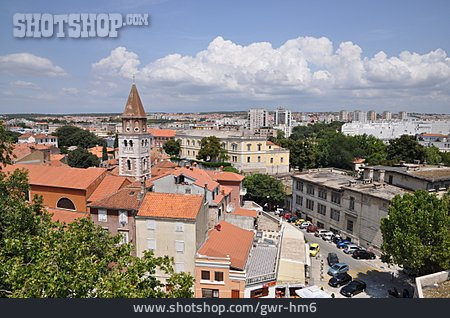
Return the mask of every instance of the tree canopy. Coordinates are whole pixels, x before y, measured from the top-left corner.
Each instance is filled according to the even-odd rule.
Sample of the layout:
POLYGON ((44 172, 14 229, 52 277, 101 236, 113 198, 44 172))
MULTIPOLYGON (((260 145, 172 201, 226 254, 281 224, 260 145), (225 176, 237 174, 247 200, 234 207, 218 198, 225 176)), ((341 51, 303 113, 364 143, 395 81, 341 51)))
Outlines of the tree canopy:
POLYGON ((244 197, 248 200, 251 200, 263 206, 267 203, 267 204, 272 205, 281 204, 285 198, 286 194, 282 182, 271 176, 263 174, 252 174, 254 175, 247 176, 244 180, 244 185, 247 189, 247 193, 244 197))
POLYGON ((7 132, 2 122, 0 122, 0 172, 2 168, 2 164, 11 164, 12 162, 13 139, 7 132))
POLYGON ((226 149, 222 145, 219 138, 215 136, 208 136, 210 137, 205 137, 201 139, 201 148, 198 153, 197 159, 209 162, 224 162, 228 160, 228 155, 226 149))
POLYGON ((407 162, 414 162, 414 160, 420 160, 422 163, 425 159, 426 155, 425 147, 419 144, 416 140, 414 136, 402 135, 400 138, 392 139, 386 149, 387 153, 387 159, 394 162, 404 161, 407 162))
POLYGON ((382 257, 383 261, 397 264, 410 269, 418 275, 425 275, 450 268, 450 201, 448 195, 441 199, 437 198, 436 195, 421 190, 411 194, 406 194, 403 196, 397 196, 391 201, 388 217, 381 220, 381 230, 383 237, 382 251, 383 253, 382 257))
POLYGON ((86 149, 97 146, 106 146, 106 141, 103 139, 98 137, 94 134, 88 131, 74 126, 67 125, 61 127, 57 129, 54 135, 58 137, 58 145, 61 147, 66 147, 75 146, 86 149))
POLYGON ((164 143, 163 148, 166 153, 171 156, 176 157, 180 154, 181 148, 181 144, 180 140, 171 139, 164 143))
POLYGON ((68 155, 68 165, 72 167, 83 168, 94 167, 98 167, 100 163, 100 159, 96 156, 87 151, 86 149, 79 148, 77 149, 69 152, 68 155))

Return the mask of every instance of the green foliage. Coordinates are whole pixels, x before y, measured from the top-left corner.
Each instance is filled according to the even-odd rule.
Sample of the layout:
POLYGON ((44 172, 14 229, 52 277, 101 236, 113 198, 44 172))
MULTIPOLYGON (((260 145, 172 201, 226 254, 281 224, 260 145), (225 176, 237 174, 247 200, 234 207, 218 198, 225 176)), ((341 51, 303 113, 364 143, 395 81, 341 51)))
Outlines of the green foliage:
POLYGON ((197 159, 202 160, 208 162, 224 162, 228 160, 228 156, 227 152, 220 142, 220 139, 214 136, 211 136, 202 138, 201 143, 201 148, 198 153, 197 159))
POLYGON ((10 177, 0 173, 0 189, 2 193, 0 197, 0 257, 0 297, 26 298, 30 297, 75 298, 95 297, 108 298, 187 297, 192 297, 193 277, 185 273, 174 274, 173 259, 166 257, 154 257, 151 252, 146 252, 142 258, 131 256, 132 246, 128 244, 119 245, 120 236, 114 237, 108 232, 97 226, 89 218, 82 218, 68 225, 52 222, 49 215, 42 206, 39 198, 35 197, 32 202, 25 201, 24 197, 28 190, 27 177, 25 172, 16 170, 10 177), (169 277, 167 282, 170 286, 169 291, 164 284, 155 277, 156 270, 169 277))
POLYGON ((397 264, 409 268, 419 275, 424 275, 450 268, 450 214, 449 216, 450 201, 448 195, 442 199, 437 198, 436 196, 425 191, 421 190, 414 193, 394 197, 390 205, 388 218, 381 219, 381 230, 383 237, 382 249, 383 253, 382 259, 387 262, 397 264))
POLYGON ((18 139, 21 135, 21 133, 9 131, 6 131, 6 134, 13 143, 17 143, 18 141, 18 139))
POLYGON ((391 140, 387 148, 387 160, 395 162, 403 161, 408 162, 414 162, 414 160, 420 160, 422 163, 425 159, 426 155, 425 147, 419 144, 413 136, 406 135, 402 135, 401 137, 391 140))
POLYGON ((433 146, 429 147, 426 147, 425 150, 425 159, 428 164, 436 165, 437 164, 441 163, 443 158, 441 155, 441 153, 437 147, 433 146))
POLYGON ((329 133, 334 133, 340 131, 343 124, 344 123, 335 121, 328 124, 324 123, 318 122, 312 125, 304 126, 298 126, 293 128, 292 135, 289 137, 294 140, 309 138, 322 138, 329 133))
POLYGON ((0 124, 0 172, 2 168, 2 164, 11 164, 12 162, 12 151, 14 147, 13 147, 12 143, 13 141, 11 137, 7 132, 1 121, 0 124))
POLYGON ((118 138, 118 134, 116 132, 113 146, 114 148, 118 148, 119 144, 118 138))
POLYGON ((283 185, 280 181, 273 177, 268 175, 262 174, 254 174, 249 176, 244 179, 244 185, 247 189, 247 193, 245 197, 247 200, 251 200, 263 206, 267 203, 270 205, 281 204, 285 198, 286 194, 283 185))
POLYGON ((169 155, 175 157, 179 155, 181 150, 181 144, 180 140, 171 139, 167 141, 163 146, 164 151, 169 155))
POLYGON ((64 147, 77 146, 77 147, 87 149, 98 145, 102 146, 106 145, 106 141, 103 139, 98 137, 94 134, 86 130, 73 126, 62 126, 56 130, 55 135, 59 137, 58 143, 60 147, 64 147))
POLYGON ((68 155, 68 165, 72 167, 83 168, 94 167, 98 167, 100 163, 100 161, 98 157, 92 154, 85 149, 79 148, 77 149, 69 152, 68 155))
POLYGON ((224 167, 223 170, 225 172, 231 172, 239 174, 240 172, 239 170, 232 166, 226 166, 228 167, 224 167))
POLYGON ((104 145, 102 148, 102 161, 106 161, 108 160, 108 156, 107 147, 104 145))
POLYGON ((318 150, 317 143, 313 140, 309 139, 299 140, 286 139, 280 143, 281 146, 290 150, 290 163, 291 167, 301 169, 308 169, 317 167, 317 158, 318 150))

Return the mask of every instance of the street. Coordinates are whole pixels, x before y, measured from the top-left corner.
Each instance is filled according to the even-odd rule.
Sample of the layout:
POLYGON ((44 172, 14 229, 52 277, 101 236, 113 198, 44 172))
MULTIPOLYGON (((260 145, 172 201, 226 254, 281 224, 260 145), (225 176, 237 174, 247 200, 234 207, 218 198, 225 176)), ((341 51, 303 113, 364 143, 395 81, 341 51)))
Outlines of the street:
MULTIPOLYGON (((405 275, 399 274, 398 268, 394 266, 390 266, 390 268, 377 257, 375 260, 357 260, 344 253, 342 249, 338 249, 334 243, 325 241, 319 237, 315 237, 313 233, 309 233, 296 227, 300 231, 304 232, 306 243, 318 243, 320 246, 320 251, 316 257, 311 258, 310 281, 310 285, 316 285, 324 288, 325 292, 334 293, 336 298, 346 298, 339 293, 341 287, 335 288, 328 285, 328 280, 332 277, 327 274, 329 267, 327 261, 327 257, 328 253, 333 252, 338 256, 339 262, 348 264, 350 268, 348 273, 354 279, 358 279, 364 281, 367 286, 366 292, 358 294, 353 298, 384 298, 388 297, 387 290, 396 287, 401 294, 403 289, 408 287, 404 281, 405 275), (323 260, 323 277, 321 280, 321 260, 323 260)), ((285 226, 295 226, 289 223, 284 222, 285 226)), ((411 294, 412 290, 409 286, 409 291, 411 294)))

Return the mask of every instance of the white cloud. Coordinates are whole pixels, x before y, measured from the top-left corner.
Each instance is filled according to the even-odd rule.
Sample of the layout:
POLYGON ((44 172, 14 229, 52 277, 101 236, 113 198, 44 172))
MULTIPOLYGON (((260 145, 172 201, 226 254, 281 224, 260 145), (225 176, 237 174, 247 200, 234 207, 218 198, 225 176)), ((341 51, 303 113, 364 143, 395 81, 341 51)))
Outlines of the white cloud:
POLYGON ((67 75, 64 69, 59 66, 53 64, 52 60, 38 56, 28 53, 15 53, 12 54, 0 56, 0 71, 8 72, 14 74, 20 73, 21 74, 50 76, 51 77, 63 76, 67 75))
MULTIPOLYGON (((111 51, 110 55, 92 66, 96 75, 101 78, 117 76, 130 79, 134 73, 139 81, 151 89, 155 95, 164 90, 174 97, 198 96, 198 100, 203 99, 210 99, 214 96, 233 96, 246 99, 274 99, 307 96, 341 96, 345 95, 349 98, 369 98, 384 97, 388 94, 400 96, 399 90, 408 90, 409 94, 416 95, 416 88, 422 88, 420 95, 442 95, 446 96, 450 94, 450 60, 444 50, 438 49, 422 55, 405 51, 398 55, 389 57, 382 51, 370 58, 364 57, 362 48, 351 42, 342 42, 335 48, 328 38, 301 37, 289 40, 276 49, 269 42, 257 42, 244 47, 218 36, 202 51, 193 56, 185 56, 178 54, 171 54, 140 67, 139 56, 123 47, 119 47, 111 51)), ((95 90, 96 95, 100 95, 101 86, 95 90)))
POLYGON ((77 88, 71 87, 69 88, 62 88, 61 90, 63 94, 68 95, 76 95, 80 92, 79 91, 77 88))
POLYGON ((38 89, 40 88, 37 84, 30 82, 19 80, 18 80, 14 82, 11 82, 11 84, 13 87, 27 89, 38 89))

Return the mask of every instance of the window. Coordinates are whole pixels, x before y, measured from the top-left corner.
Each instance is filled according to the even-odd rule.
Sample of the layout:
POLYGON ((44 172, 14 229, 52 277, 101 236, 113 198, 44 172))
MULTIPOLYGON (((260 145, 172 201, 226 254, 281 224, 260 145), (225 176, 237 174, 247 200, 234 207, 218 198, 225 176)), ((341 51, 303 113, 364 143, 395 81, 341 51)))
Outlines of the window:
POLYGON ((98 209, 98 221, 101 222, 107 222, 107 210, 105 209, 98 209))
POLYGON ((296 190, 304 192, 303 191, 303 182, 301 181, 296 181, 296 190))
POLYGON ((118 231, 118 233, 121 237, 121 241, 120 244, 127 244, 129 241, 129 235, 128 231, 118 231))
POLYGON ((188 149, 187 154, 188 152, 188 156, 190 156, 190 151, 188 149))
POLYGON ((219 290, 215 289, 202 289, 202 298, 219 298, 219 290))
POLYGON ((190 144, 190 141, 188 140, 186 140, 187 146, 191 145, 190 144))
POLYGON ((318 193, 318 197, 324 200, 328 199, 327 198, 327 193, 326 189, 320 188, 319 187, 318 193))
POLYGON ((128 144, 127 140, 124 140, 124 146, 127 147, 128 145, 128 144))
POLYGON ((61 198, 57 203, 57 208, 59 208, 71 210, 76 210, 74 203, 69 199, 67 198, 61 198))
POLYGON ((124 226, 125 225, 128 223, 128 212, 126 211, 119 211, 119 223, 124 226))
POLYGON ((307 188, 307 194, 314 196, 315 190, 314 191, 314 186, 310 185, 308 185, 307 188))
POLYGON ((352 233, 353 232, 353 228, 354 222, 351 220, 347 220, 347 226, 346 228, 349 233, 352 233))
POLYGON ((257 147, 258 147, 258 151, 262 151, 261 150, 262 145, 260 144, 258 144, 257 147))
POLYGON ((251 151, 251 144, 247 144, 247 151, 251 151))
POLYGON ((223 282, 224 278, 223 280, 223 272, 217 272, 217 270, 214 274, 214 280, 216 281, 223 282))
POLYGON ((131 139, 129 142, 130 147, 132 148, 133 146, 133 142, 131 139))
POLYGON ((130 170, 131 170, 131 162, 128 158, 127 163, 127 169, 130 170))
POLYGON ((175 246, 176 252, 183 253, 184 253, 184 241, 180 241, 179 240, 175 241, 175 246))
POLYGON ((247 163, 250 163, 250 157, 247 157, 247 163))
POLYGON ((156 224, 155 220, 148 220, 146 221, 147 225, 147 229, 150 230, 155 230, 156 228, 156 224))
POLYGON ((273 164, 274 162, 274 158, 270 158, 270 163, 273 164))
POLYGON ((148 250, 156 250, 156 240, 154 239, 147 239, 147 246, 148 250))
POLYGON ((324 228, 324 224, 321 222, 317 222, 317 227, 323 229, 324 228))
POLYGON ((314 211, 314 201, 307 199, 306 200, 306 208, 312 211, 313 209, 314 211))
POLYGON ((393 176, 391 175, 389 175, 388 180, 388 184, 393 184, 393 176))
POLYGON ((298 195, 296 195, 296 204, 301 205, 299 206, 303 206, 303 197, 298 195))
POLYGON ((322 215, 326 215, 326 206, 322 204, 318 203, 317 208, 318 206, 318 213, 322 215))
POLYGON ((183 262, 175 262, 175 269, 176 273, 184 272, 185 271, 185 267, 183 262))
POLYGON ((270 295, 269 294, 269 289, 268 287, 265 287, 257 289, 251 291, 250 298, 258 298, 266 296, 270 295))
POLYGON ((257 158, 257 162, 261 162, 261 156, 258 156, 257 158))
POLYGON ((354 197, 350 197, 349 206, 349 208, 352 212, 355 208, 355 199, 354 197))
POLYGON ((341 203, 341 194, 336 192, 332 192, 331 195, 331 201, 336 204, 340 205, 341 203))
POLYGON ((284 158, 282 156, 280 159, 280 163, 283 163, 284 162, 284 158))
POLYGON ((208 280, 209 282, 210 278, 210 272, 208 271, 201 271, 201 280, 208 280))
POLYGON ((336 210, 332 208, 330 214, 330 218, 336 221, 339 221, 340 219, 340 211, 336 210))
POLYGON ((232 151, 236 151, 237 149, 237 144, 234 143, 231 145, 232 151))
POLYGON ((178 232, 183 232, 184 230, 184 224, 180 222, 176 222, 175 225, 175 231, 178 232))
POLYGON ((237 162, 237 156, 232 156, 232 160, 233 162, 237 162))
POLYGON ((191 194, 191 188, 186 188, 185 190, 185 194, 191 194))

